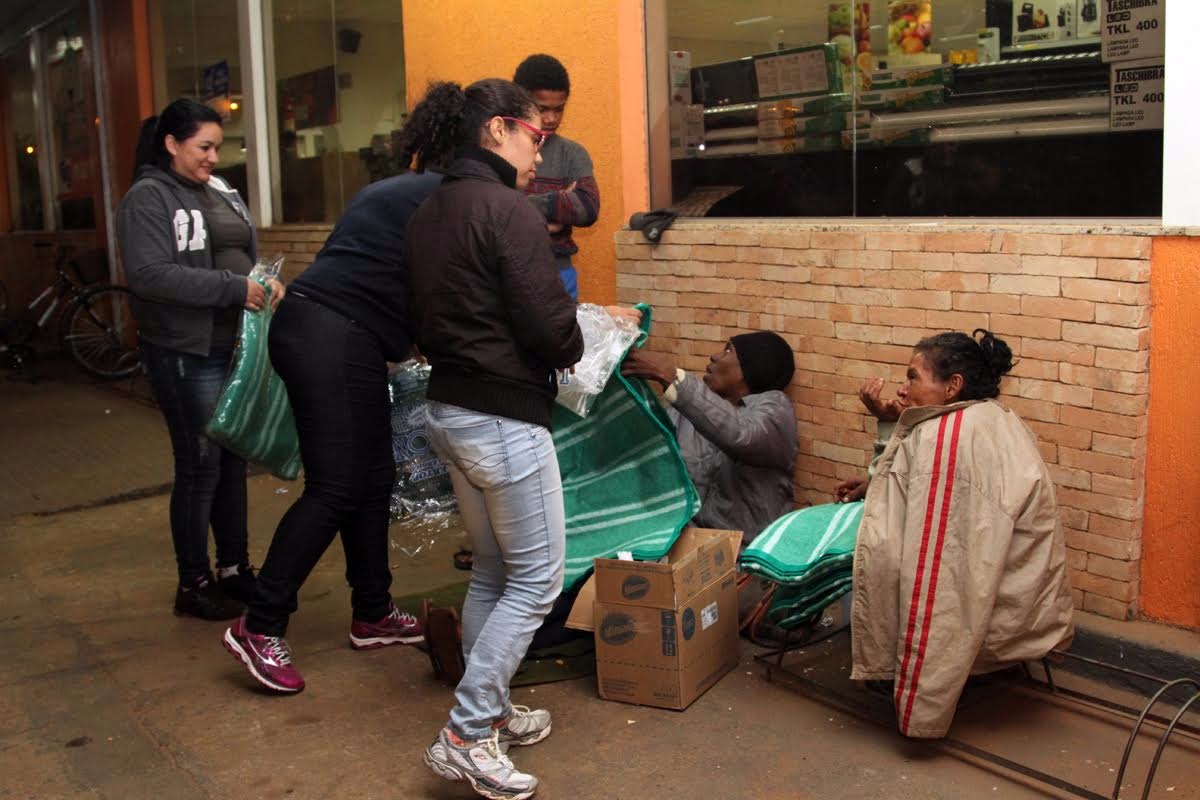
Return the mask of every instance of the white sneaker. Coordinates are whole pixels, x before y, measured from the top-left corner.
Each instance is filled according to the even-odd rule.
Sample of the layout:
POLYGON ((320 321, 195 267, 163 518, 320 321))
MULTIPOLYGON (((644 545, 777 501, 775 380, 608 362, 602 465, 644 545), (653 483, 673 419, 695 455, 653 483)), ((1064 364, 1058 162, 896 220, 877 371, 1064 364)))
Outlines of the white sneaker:
POLYGON ((511 714, 497 730, 499 743, 503 746, 525 746, 534 744, 543 740, 551 733, 551 716, 549 711, 542 709, 533 710, 523 705, 513 705, 511 714))
POLYGON ((424 758, 426 765, 439 776, 451 780, 467 780, 478 794, 490 800, 525 800, 535 794, 538 782, 535 777, 517 771, 509 758, 501 750, 497 734, 477 741, 467 741, 457 744, 448 728, 443 728, 432 744, 427 748, 424 758))

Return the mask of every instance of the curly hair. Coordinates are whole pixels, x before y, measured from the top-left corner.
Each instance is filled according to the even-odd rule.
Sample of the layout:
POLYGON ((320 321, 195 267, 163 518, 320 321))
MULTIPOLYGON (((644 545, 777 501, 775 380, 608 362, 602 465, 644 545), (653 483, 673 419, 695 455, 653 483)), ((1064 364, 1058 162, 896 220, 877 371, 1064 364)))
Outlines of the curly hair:
POLYGON ((570 92, 570 82, 568 72, 559 60, 547 54, 536 54, 528 57, 517 67, 513 81, 530 92, 544 90, 570 92))
MULTIPOLYGON (((478 81, 463 89, 459 84, 451 82, 431 82, 424 97, 413 109, 401 133, 400 152, 402 160, 421 172, 428 166, 442 167, 453 160, 456 151, 466 146, 478 144, 481 131, 488 121, 497 116, 524 119, 535 113, 536 105, 526 90, 511 82, 501 79, 492 78, 478 81)), ((506 123, 511 130, 515 125, 506 123)))
POLYGON ((941 381, 947 381, 953 374, 962 374, 964 384, 958 399, 965 400, 993 398, 999 395, 1000 379, 1013 368, 1012 352, 1007 344, 985 329, 976 329, 970 336, 961 332, 947 332, 924 338, 918 342, 913 350, 926 356, 935 377, 941 381))

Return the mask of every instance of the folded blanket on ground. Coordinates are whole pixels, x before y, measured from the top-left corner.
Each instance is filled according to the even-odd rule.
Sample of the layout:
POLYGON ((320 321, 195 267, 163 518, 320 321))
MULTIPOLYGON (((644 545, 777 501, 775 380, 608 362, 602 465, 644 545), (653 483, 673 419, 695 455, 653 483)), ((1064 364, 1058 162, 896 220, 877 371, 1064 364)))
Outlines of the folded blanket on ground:
POLYGON ((783 628, 790 629, 807 624, 817 617, 823 609, 850 590, 853 553, 864 504, 856 503, 818 505, 792 512, 775 521, 753 540, 739 558, 739 567, 744 571, 765 577, 779 584, 767 613, 767 619, 783 628))
MULTIPOLYGON (((636 560, 655 560, 665 555, 699 507, 698 497, 678 450, 674 428, 653 392, 642 380, 623 377, 618 371, 610 380, 585 419, 558 405, 553 412, 553 437, 562 476, 566 526, 566 561, 564 585, 568 590, 592 572, 593 559, 614 557, 621 551, 630 551, 636 560)), ((643 308, 643 331, 649 328, 649 308, 643 308)))

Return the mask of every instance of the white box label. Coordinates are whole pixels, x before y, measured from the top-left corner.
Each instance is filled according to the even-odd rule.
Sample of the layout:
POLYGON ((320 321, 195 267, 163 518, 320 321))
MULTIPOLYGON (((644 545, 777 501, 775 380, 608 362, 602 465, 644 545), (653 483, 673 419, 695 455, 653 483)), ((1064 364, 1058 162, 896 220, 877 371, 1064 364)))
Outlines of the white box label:
POLYGON ((1162 129, 1164 117, 1164 66, 1161 60, 1123 62, 1111 65, 1110 129, 1116 131, 1162 129))
POLYGON ((1102 59, 1108 63, 1135 59, 1160 58, 1165 55, 1165 0, 1103 0, 1104 13, 1101 21, 1102 59))
POLYGON ((716 601, 701 609, 701 629, 706 630, 718 621, 718 605, 716 601))

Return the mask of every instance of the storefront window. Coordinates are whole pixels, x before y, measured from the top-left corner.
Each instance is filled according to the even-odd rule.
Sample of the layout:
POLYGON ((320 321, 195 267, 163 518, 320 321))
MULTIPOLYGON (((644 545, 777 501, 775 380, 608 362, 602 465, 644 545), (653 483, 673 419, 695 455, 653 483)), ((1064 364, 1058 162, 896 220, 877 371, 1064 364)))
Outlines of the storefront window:
POLYGON ((14 227, 19 230, 41 230, 45 228, 39 167, 34 96, 34 75, 31 62, 30 44, 27 40, 1 55, 4 114, 7 135, 4 148, 10 180, 8 184, 14 227))
POLYGON ((714 216, 941 216, 1152 217, 1162 215, 1162 4, 1150 4, 1147 19, 1129 18, 1102 42, 1104 4, 1098 0, 751 0, 737 4, 707 0, 667 0, 673 203, 714 216))
POLYGON ((188 97, 205 103, 222 113, 224 141, 216 174, 239 190, 243 197, 247 197, 247 146, 244 123, 246 111, 240 59, 237 0, 205 0, 203 4, 190 0, 153 0, 150 10, 153 23, 152 50, 155 75, 155 102, 157 110, 179 97, 188 97))
POLYGON ((97 123, 91 77, 79 16, 75 11, 47 26, 42 37, 48 92, 53 152, 53 184, 60 225, 63 229, 94 229, 96 224, 94 192, 100 181, 95 142, 97 123))
POLYGON ((403 171, 392 147, 406 116, 402 14, 400 0, 381 2, 359 0, 276 0, 272 5, 279 162, 283 222, 335 222, 348 200, 367 183, 403 171))

